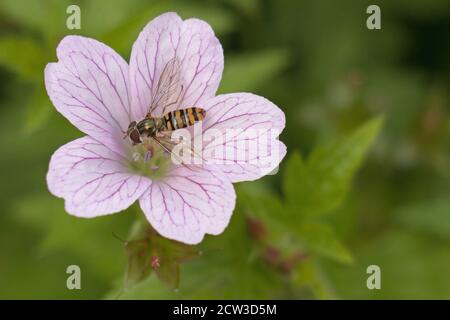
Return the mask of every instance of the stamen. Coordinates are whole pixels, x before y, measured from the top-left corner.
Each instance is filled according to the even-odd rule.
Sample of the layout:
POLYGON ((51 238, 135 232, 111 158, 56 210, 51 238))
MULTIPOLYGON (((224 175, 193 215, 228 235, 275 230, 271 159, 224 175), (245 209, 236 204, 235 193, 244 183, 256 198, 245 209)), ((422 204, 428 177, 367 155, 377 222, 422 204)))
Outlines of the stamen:
POLYGON ((145 154, 144 159, 144 163, 147 163, 152 157, 152 153, 149 149, 145 154))
POLYGON ((129 164, 132 171, 148 177, 153 180, 157 180, 165 177, 172 165, 170 154, 164 150, 161 146, 157 145, 150 139, 143 139, 143 143, 138 144, 132 147, 130 151, 130 160, 129 164))

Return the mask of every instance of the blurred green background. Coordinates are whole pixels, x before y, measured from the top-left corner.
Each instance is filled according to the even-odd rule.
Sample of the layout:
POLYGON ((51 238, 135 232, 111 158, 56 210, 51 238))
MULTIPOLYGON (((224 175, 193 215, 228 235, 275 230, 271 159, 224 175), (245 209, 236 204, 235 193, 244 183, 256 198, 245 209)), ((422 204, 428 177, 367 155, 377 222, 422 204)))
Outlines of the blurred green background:
POLYGON ((61 145, 82 135, 51 106, 43 85, 43 69, 46 63, 56 60, 55 48, 64 35, 77 33, 104 41, 128 60, 132 43, 146 23, 164 11, 177 11, 183 18, 198 17, 210 22, 224 48, 226 66, 219 92, 251 91, 264 96, 275 102, 286 114, 287 126, 280 138, 288 145, 288 154, 277 175, 266 177, 258 181, 238 184, 238 204, 228 229, 218 237, 209 236, 198 248, 203 254, 181 265, 179 290, 172 290, 154 274, 122 294, 120 298, 285 298, 356 299, 450 298, 450 134, 449 129, 450 43, 450 6, 447 0, 370 1, 356 0, 242 0, 196 1, 103 0, 87 1, 43 0, 0 0, 0 255, 0 298, 75 298, 79 299, 117 297, 128 258, 124 246, 112 234, 126 238, 133 222, 140 214, 137 205, 120 214, 89 220, 78 219, 65 214, 62 199, 56 199, 47 191, 45 177, 50 156, 61 145), (82 290, 66 289, 66 267, 74 264, 82 268, 82 290), (77 3, 81 9, 81 30, 66 30, 66 7, 77 3), (372 3, 381 7, 381 30, 368 30, 366 9, 372 3), (369 290, 366 286, 368 265, 378 265, 381 269, 381 290, 369 290))

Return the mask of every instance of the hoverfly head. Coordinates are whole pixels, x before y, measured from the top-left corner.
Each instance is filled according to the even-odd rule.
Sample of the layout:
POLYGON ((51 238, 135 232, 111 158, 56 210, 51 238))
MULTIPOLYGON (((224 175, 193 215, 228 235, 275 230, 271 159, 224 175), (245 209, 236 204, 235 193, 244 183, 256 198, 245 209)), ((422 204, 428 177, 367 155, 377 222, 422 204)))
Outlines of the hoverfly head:
POLYGON ((141 143, 141 137, 139 131, 137 127, 137 123, 136 121, 132 121, 129 125, 127 130, 125 134, 124 135, 124 139, 127 137, 129 137, 132 142, 133 146, 134 145, 141 143))

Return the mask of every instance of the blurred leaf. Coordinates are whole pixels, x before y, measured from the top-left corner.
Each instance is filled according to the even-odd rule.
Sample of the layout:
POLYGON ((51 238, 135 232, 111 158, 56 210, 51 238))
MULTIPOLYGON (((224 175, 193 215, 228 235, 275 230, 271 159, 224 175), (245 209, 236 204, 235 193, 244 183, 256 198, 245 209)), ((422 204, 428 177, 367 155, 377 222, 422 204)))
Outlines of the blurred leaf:
POLYGON ((238 201, 240 208, 242 208, 248 220, 247 221, 249 232, 253 239, 257 242, 277 249, 284 258, 289 256, 301 249, 298 239, 293 233, 291 227, 294 219, 286 207, 281 201, 278 195, 273 192, 269 189, 261 186, 256 184, 243 184, 237 186, 238 201))
POLYGON ((259 8, 261 4, 258 0, 224 0, 227 2, 238 9, 239 11, 249 15, 255 15, 258 11, 259 8))
POLYGON ((272 82, 275 76, 285 69, 289 63, 289 54, 287 50, 279 49, 266 49, 260 51, 231 56, 229 55, 225 57, 225 66, 221 84, 219 89, 219 93, 244 92, 254 91, 264 84, 272 82))
POLYGON ((447 276, 450 269, 449 243, 428 238, 419 233, 414 233, 396 228, 391 228, 376 236, 368 237, 362 234, 354 241, 353 250, 357 258, 355 264, 349 267, 345 267, 330 263, 324 264, 328 279, 333 286, 339 298, 346 299, 450 299, 450 277, 447 276), (367 267, 371 265, 378 265, 381 270, 381 290, 368 290, 366 284, 367 276, 367 267))
POLYGON ((120 53, 128 55, 131 51, 132 45, 144 27, 153 19, 163 13, 170 11, 175 11, 184 19, 195 17, 206 21, 210 24, 217 35, 221 35, 227 33, 232 29, 234 24, 233 20, 233 16, 219 6, 210 4, 201 4, 197 2, 189 1, 163 1, 159 0, 154 2, 148 7, 131 16, 122 23, 103 34, 102 39, 120 53))
POLYGON ((46 62, 46 58, 43 54, 43 50, 38 42, 32 38, 12 36, 5 36, 0 39, 0 65, 5 68, 27 79, 32 79, 34 80, 41 79, 43 75, 43 69, 46 62))
MULTIPOLYGON (((154 0, 149 2, 140 0, 98 0, 94 1, 86 1, 80 5, 81 13, 81 29, 80 31, 91 37, 97 37, 109 32, 111 37, 114 32, 117 36, 117 39, 108 38, 108 40, 113 40, 115 45, 121 40, 120 27, 130 21, 136 20, 138 22, 143 10, 146 11, 146 6, 154 7, 158 0, 154 0), (104 18, 105 19, 99 19, 99 11, 104 18)), ((78 32, 78 30, 68 30, 69 33, 78 32)), ((130 34, 129 36, 137 37, 137 34, 130 34)), ((126 41, 122 46, 129 45, 126 41)), ((111 46, 116 50, 118 48, 111 46)), ((66 18, 69 15, 65 14, 66 18)))
POLYGON ((254 216, 263 218, 269 216, 276 217, 285 214, 285 208, 278 195, 268 188, 260 184, 254 183, 256 184, 242 184, 236 185, 236 188, 238 196, 237 200, 242 207, 246 208, 244 213, 254 216))
POLYGON ((285 190, 288 203, 296 210, 297 214, 308 216, 315 216, 326 213, 340 205, 344 199, 348 191, 352 179, 378 132, 381 126, 382 120, 380 117, 370 121, 362 126, 349 136, 327 146, 316 148, 309 157, 305 165, 301 164, 299 156, 295 154, 293 159, 288 162, 287 176, 285 176, 285 190))
POLYGON ((316 253, 346 264, 351 264, 353 260, 352 256, 348 249, 342 244, 331 227, 327 225, 318 223, 314 223, 303 223, 298 228, 298 235, 304 242, 307 248, 316 253))
POLYGON ((417 203, 413 203, 399 209, 395 219, 403 225, 423 232, 431 234, 444 239, 450 239, 450 197, 443 197, 428 201, 417 203))
POLYGON ((295 151, 291 153, 289 157, 286 161, 285 168, 283 172, 283 193, 285 197, 290 203, 295 202, 299 192, 297 187, 303 182, 298 180, 299 175, 306 170, 305 165, 302 159, 301 155, 299 151, 295 150, 295 151))
MULTIPOLYGON (((301 221, 296 217, 297 213, 295 210, 281 204, 276 196, 263 188, 239 187, 239 201, 246 210, 247 215, 261 219, 258 225, 254 224, 250 224, 250 234, 261 243, 279 251, 281 259, 288 259, 293 256, 313 253, 330 258, 342 263, 352 263, 352 257, 349 251, 340 241, 331 227, 325 224, 306 221, 301 221)), ((288 167, 295 168, 295 163, 299 164, 300 159, 298 154, 294 153, 291 157, 288 167)))
POLYGON ((110 280, 120 272, 120 262, 123 257, 119 242, 113 237, 112 232, 122 233, 129 224, 129 216, 123 214, 93 219, 82 219, 68 215, 64 210, 62 201, 49 195, 34 195, 23 198, 17 205, 15 219, 42 233, 42 238, 34 244, 41 255, 47 255, 60 251, 69 252, 80 257, 89 267, 91 272, 95 272, 98 277, 110 280))
POLYGON ((25 115, 25 123, 24 130, 27 135, 33 133, 44 125, 48 119, 50 115, 53 110, 53 108, 45 90, 42 84, 42 87, 36 88, 34 93, 28 106, 25 115))
POLYGON ((328 299, 333 298, 333 296, 324 280, 319 273, 318 267, 313 260, 307 260, 309 261, 302 262, 296 269, 293 275, 293 280, 294 285, 301 287, 306 286, 310 288, 313 292, 315 296, 320 299, 328 299))
POLYGON ((67 6, 71 3, 67 0, 47 0, 43 1, 35 0, 2 0, 0 6, 0 10, 5 16, 26 27, 44 34, 50 34, 59 29, 65 28, 66 10, 67 6))

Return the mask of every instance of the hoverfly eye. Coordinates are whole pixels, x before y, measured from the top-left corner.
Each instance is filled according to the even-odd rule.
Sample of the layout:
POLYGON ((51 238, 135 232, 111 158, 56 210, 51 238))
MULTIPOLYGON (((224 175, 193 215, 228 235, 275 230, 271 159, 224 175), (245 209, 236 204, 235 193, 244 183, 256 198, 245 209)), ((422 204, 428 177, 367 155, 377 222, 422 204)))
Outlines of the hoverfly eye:
POLYGON ((130 132, 130 138, 134 144, 137 144, 141 142, 140 135, 138 130, 134 130, 130 132))
POLYGON ((137 123, 135 122, 137 121, 133 121, 129 124, 128 129, 131 129, 135 127, 137 123))

